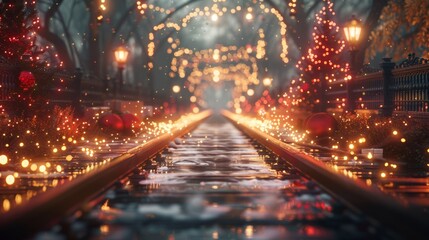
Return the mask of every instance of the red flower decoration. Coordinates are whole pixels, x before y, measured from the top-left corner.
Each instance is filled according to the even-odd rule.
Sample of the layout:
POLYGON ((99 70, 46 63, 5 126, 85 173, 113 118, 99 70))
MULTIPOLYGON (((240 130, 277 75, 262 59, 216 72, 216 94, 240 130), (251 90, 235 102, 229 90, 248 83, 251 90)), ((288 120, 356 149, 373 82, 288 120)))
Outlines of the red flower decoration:
POLYGON ((35 79, 34 75, 30 72, 26 71, 22 71, 19 76, 19 86, 24 90, 29 90, 29 89, 34 87, 36 82, 35 79))

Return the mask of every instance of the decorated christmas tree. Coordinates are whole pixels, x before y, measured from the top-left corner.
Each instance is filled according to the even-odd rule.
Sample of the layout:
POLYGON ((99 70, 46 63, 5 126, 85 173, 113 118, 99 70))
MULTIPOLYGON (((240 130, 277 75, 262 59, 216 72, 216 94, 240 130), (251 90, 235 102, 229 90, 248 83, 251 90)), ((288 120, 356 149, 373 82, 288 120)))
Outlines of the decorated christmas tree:
POLYGON ((333 7, 333 3, 329 0, 324 0, 323 8, 316 15, 311 46, 308 50, 307 55, 303 56, 297 65, 299 77, 291 83, 290 94, 293 100, 292 104, 313 112, 321 112, 326 111, 326 94, 330 83, 347 77, 347 68, 341 63, 340 55, 345 46, 344 41, 340 40, 339 33, 339 28, 334 20, 335 14, 333 7))
POLYGON ((0 33, 2 37, 0 39, 0 55, 1 61, 19 66, 22 69, 29 68, 33 68, 39 65, 39 56, 42 52, 40 48, 36 44, 36 32, 40 27, 36 9, 36 0, 4 0, 0 2, 0 33))
POLYGON ((44 58, 45 52, 43 47, 38 46, 37 41, 37 32, 40 27, 40 22, 37 13, 35 0, 4 0, 0 2, 0 32, 2 37, 0 39, 0 62, 1 62, 13 67, 13 73, 15 81, 14 85, 8 95, 9 102, 3 106, 10 115, 24 117, 32 117, 35 113, 46 109, 46 90, 50 88, 52 84, 52 79, 48 70, 43 68, 49 64, 44 58))

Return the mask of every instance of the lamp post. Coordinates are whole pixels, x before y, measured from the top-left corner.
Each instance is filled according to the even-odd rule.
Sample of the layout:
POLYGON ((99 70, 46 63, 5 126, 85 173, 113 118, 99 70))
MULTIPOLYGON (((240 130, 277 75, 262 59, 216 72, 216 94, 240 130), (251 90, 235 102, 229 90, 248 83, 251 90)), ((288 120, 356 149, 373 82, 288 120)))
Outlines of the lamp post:
POLYGON ((116 80, 114 82, 114 97, 116 100, 118 92, 117 83, 118 81, 119 83, 119 87, 121 92, 122 91, 123 83, 124 85, 123 74, 124 68, 129 54, 128 50, 124 47, 123 46, 119 46, 114 52, 115 58, 116 64, 117 62, 118 72, 118 76, 116 80))
POLYGON ((346 39, 349 44, 350 48, 350 70, 352 78, 348 80, 346 84, 347 90, 347 112, 353 112, 355 103, 353 94, 352 89, 352 84, 350 81, 357 75, 356 56, 358 50, 357 47, 359 43, 362 30, 362 26, 361 21, 357 19, 353 14, 351 18, 344 26, 344 31, 346 39))

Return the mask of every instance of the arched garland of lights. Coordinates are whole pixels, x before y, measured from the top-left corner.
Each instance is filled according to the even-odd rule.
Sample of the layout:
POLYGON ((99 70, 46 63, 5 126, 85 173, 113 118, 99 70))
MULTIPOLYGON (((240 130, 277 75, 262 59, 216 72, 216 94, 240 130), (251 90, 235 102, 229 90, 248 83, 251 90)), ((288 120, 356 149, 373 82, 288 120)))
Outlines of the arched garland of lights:
POLYGON ((161 13, 170 14, 172 11, 149 3, 140 1, 137 1, 137 9, 139 10, 138 12, 143 15, 148 9, 152 11, 155 11, 161 13))
POLYGON ((106 0, 99 0, 98 11, 98 13, 97 20, 101 22, 102 20, 103 22, 104 16, 104 11, 105 13, 107 9, 107 5, 106 0))
POLYGON ((253 53, 247 48, 239 48, 235 46, 224 46, 214 49, 208 49, 195 52, 193 50, 185 48, 186 49, 181 49, 175 52, 171 64, 171 70, 170 77, 174 77, 176 72, 178 73, 180 78, 185 78, 185 68, 191 66, 195 69, 198 68, 198 63, 202 62, 207 63, 211 63, 221 64, 227 62, 234 62, 238 60, 244 60, 249 61, 252 68, 253 72, 249 81, 255 84, 259 84, 257 77, 258 68, 256 59, 249 54, 253 53))
POLYGON ((289 5, 289 10, 290 14, 292 17, 296 15, 297 11, 296 9, 297 5, 297 0, 289 0, 288 7, 289 5))
MULTIPOLYGON (((189 21, 197 17, 201 17, 203 16, 210 17, 214 20, 228 12, 232 14, 236 14, 242 12, 242 11, 247 11, 246 18, 253 16, 252 14, 254 10, 252 7, 249 7, 245 10, 240 6, 236 6, 235 8, 222 7, 221 9, 216 3, 211 6, 211 8, 207 6, 202 9, 196 8, 181 19, 180 24, 173 22, 161 23, 153 27, 153 31, 149 33, 148 56, 151 57, 154 55, 155 47, 155 33, 161 30, 171 28, 175 30, 175 31, 179 31, 183 28, 188 26, 189 21)), ((283 16, 274 8, 267 7, 263 2, 259 2, 259 6, 262 12, 269 14, 273 14, 278 20, 280 28, 282 51, 280 54, 281 59, 285 64, 290 60, 287 58, 288 48, 286 37, 286 25, 283 20, 283 16)), ((258 46, 266 46, 266 43, 259 39, 258 46)), ((264 36, 263 32, 258 32, 260 36, 264 36)), ((258 57, 263 58, 264 54, 258 57)), ((149 67, 153 66, 153 64, 149 64, 149 67)))
POLYGON ((232 93, 233 102, 233 106, 236 112, 241 113, 241 107, 240 103, 245 99, 244 95, 247 93, 250 88, 251 83, 245 81, 250 78, 251 74, 249 67, 246 64, 241 63, 234 65, 227 68, 215 67, 208 67, 201 70, 191 72, 188 78, 189 83, 188 90, 194 94, 191 97, 191 102, 196 102, 199 106, 206 107, 207 104, 202 97, 205 89, 209 86, 220 86, 226 82, 226 81, 230 81, 234 82, 234 87, 232 93), (217 76, 219 80, 215 80, 217 76), (208 75, 203 74, 208 72, 208 75))
MULTIPOLYGON (((149 33, 148 56, 151 57, 154 55, 155 45, 155 33, 165 29, 174 29, 175 31, 179 31, 183 28, 188 26, 189 21, 196 17, 203 16, 211 17, 212 19, 216 19, 226 13, 236 14, 242 12, 246 12, 245 17, 249 20, 253 19, 254 7, 244 7, 240 6, 230 7, 227 6, 221 7, 216 3, 222 3, 227 1, 213 0, 214 4, 210 7, 207 6, 202 9, 196 8, 180 20, 181 24, 171 22, 161 23, 153 27, 153 31, 149 33)), ((280 28, 282 51, 280 54, 281 59, 286 63, 288 62, 287 54, 286 29, 286 25, 282 16, 276 8, 272 7, 267 7, 263 1, 259 1, 259 8, 263 13, 272 14, 278 19, 280 28)), ((176 10, 167 10, 161 7, 141 1, 137 1, 136 4, 137 9, 140 14, 144 14, 148 10, 149 10, 165 14, 171 14, 176 10)), ((266 46, 264 30, 260 28, 258 31, 259 39, 256 44, 256 59, 263 59, 266 53, 265 48, 266 46)), ((167 50, 167 53, 171 54, 180 45, 180 41, 177 39, 170 38, 167 39, 170 46, 167 50)), ((251 64, 256 66, 256 70, 254 69, 252 74, 249 74, 250 78, 258 82, 257 78, 252 76, 257 74, 257 69, 256 62, 251 64)), ((100 10, 105 11, 107 9, 105 0, 100 0, 100 10)), ((179 69, 179 74, 183 79, 184 69, 179 69)), ((170 77, 174 77, 174 67, 172 64, 172 73, 170 73, 170 77)), ((149 68, 153 68, 153 63, 149 60, 148 65, 149 68)), ((247 51, 249 51, 249 47, 247 47, 247 51)), ((258 2, 252 1, 256 4, 258 2)))
POLYGON ((256 57, 252 56, 251 46, 239 48, 235 46, 220 46, 215 49, 207 49, 195 52, 189 49, 181 49, 174 53, 174 57, 172 63, 170 76, 173 77, 177 72, 181 78, 186 78, 186 68, 191 70, 186 80, 189 82, 188 89, 193 95, 190 102, 195 102, 204 107, 207 105, 201 97, 208 83, 216 85, 221 85, 225 81, 230 81, 234 82, 234 88, 232 93, 233 101, 233 106, 237 112, 241 112, 240 103, 244 101, 244 96, 250 88, 250 85, 257 85, 261 82, 258 79, 258 69, 256 57), (234 61, 238 64, 231 65, 234 61), (204 68, 200 68, 204 63, 204 68))

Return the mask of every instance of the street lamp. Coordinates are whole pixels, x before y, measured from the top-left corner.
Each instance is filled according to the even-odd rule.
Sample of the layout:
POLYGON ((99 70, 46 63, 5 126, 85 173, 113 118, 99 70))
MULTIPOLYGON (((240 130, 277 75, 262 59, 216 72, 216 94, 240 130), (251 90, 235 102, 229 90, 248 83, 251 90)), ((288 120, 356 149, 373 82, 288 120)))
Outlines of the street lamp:
MULTIPOLYGON (((356 57, 357 51, 357 47, 359 43, 362 30, 362 25, 360 20, 355 17, 353 14, 351 18, 344 26, 344 31, 346 39, 349 44, 350 48, 350 69, 352 80, 357 74, 356 57)), ((347 109, 350 113, 354 111, 354 100, 352 90, 352 85, 349 78, 346 84, 347 88, 347 109)))
POLYGON ((357 16, 353 15, 352 15, 351 19, 345 24, 344 29, 346 40, 349 42, 351 49, 355 49, 359 42, 362 29, 362 25, 360 20, 355 17, 357 16))
POLYGON ((124 85, 123 77, 123 73, 125 65, 126 64, 129 53, 127 49, 125 47, 121 46, 119 46, 114 52, 115 60, 117 64, 118 70, 118 76, 116 81, 114 81, 114 97, 117 98, 117 80, 119 83, 120 89, 122 92, 123 83, 124 85))

